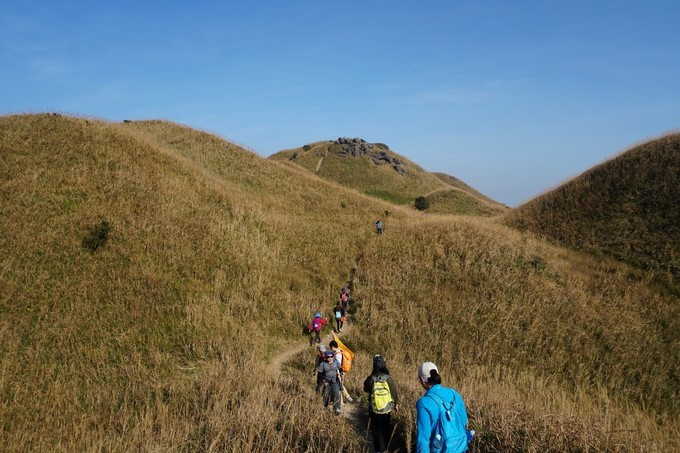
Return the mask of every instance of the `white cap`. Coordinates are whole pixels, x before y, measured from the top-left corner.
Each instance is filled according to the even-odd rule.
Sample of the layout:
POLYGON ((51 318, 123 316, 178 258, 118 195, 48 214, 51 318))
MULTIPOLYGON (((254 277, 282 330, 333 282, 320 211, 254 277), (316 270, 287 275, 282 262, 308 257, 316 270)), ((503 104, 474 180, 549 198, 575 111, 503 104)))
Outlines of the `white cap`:
POLYGON ((429 382, 428 381, 431 376, 431 371, 433 370, 439 373, 437 366, 434 363, 430 362, 425 362, 420 365, 418 369, 418 373, 419 377, 423 378, 425 382, 429 382))

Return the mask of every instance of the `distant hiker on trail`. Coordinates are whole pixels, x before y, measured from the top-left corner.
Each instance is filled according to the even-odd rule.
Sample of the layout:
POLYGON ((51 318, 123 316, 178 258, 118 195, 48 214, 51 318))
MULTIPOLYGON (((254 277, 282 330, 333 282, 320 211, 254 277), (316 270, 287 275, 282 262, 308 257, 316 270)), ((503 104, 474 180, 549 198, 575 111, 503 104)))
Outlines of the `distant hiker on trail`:
POLYGON ((392 435, 392 431, 390 428, 392 411, 397 412, 399 399, 396 386, 389 372, 384 359, 381 355, 375 355, 373 359, 373 369, 371 375, 366 378, 363 385, 365 393, 369 393, 369 415, 370 425, 373 434, 374 452, 380 452, 387 451, 392 435))
POLYGON ((375 222, 376 229, 376 233, 379 235, 382 235, 383 231, 383 225, 381 221, 379 220, 375 222))
POLYGON ((441 386, 441 377, 435 364, 431 362, 424 362, 419 366, 418 373, 419 381, 426 392, 416 403, 417 415, 417 434, 416 453, 428 453, 432 451, 463 452, 468 451, 468 442, 472 440, 475 431, 466 431, 468 420, 464 403, 460 394, 453 389, 441 386))
POLYGON ((325 362, 320 364, 318 368, 318 372, 321 376, 324 407, 328 406, 332 396, 333 404, 333 410, 336 415, 340 414, 341 401, 340 396, 339 368, 332 351, 329 350, 325 352, 325 362))
POLYGON ((316 388, 315 390, 317 394, 321 391, 323 382, 323 377, 318 371, 320 365, 325 362, 325 358, 326 348, 322 343, 317 346, 318 353, 315 359, 315 363, 314 367, 313 376, 316 375, 316 388))
POLYGON ((348 310, 349 306, 349 292, 346 287, 345 289, 344 286, 341 291, 340 298, 342 305, 345 310, 348 310))
POLYGON ((344 384, 345 375, 345 371, 343 369, 343 364, 344 360, 343 351, 339 347, 337 341, 333 340, 329 342, 329 346, 331 350, 334 354, 334 359, 338 365, 339 371, 339 378, 341 386, 341 391, 344 399, 348 402, 353 402, 353 399, 350 395, 344 384))
POLYGON ((345 317, 345 310, 342 306, 341 300, 340 302, 339 300, 334 308, 334 315, 336 323, 336 330, 338 333, 342 332, 342 328, 344 323, 345 317))
POLYGON ((308 330, 310 334, 310 347, 313 343, 315 340, 317 344, 321 342, 320 333, 328 321, 324 318, 322 318, 320 312, 316 312, 315 316, 308 326, 308 330))

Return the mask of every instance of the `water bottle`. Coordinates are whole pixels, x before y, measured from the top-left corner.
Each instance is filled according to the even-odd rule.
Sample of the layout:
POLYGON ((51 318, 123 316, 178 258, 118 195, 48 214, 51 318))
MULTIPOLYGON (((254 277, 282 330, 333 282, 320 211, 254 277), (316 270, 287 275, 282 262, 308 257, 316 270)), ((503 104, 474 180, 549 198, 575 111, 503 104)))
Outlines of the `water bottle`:
POLYGON ((475 435, 475 431, 473 430, 466 430, 467 442, 469 443, 473 441, 475 435))

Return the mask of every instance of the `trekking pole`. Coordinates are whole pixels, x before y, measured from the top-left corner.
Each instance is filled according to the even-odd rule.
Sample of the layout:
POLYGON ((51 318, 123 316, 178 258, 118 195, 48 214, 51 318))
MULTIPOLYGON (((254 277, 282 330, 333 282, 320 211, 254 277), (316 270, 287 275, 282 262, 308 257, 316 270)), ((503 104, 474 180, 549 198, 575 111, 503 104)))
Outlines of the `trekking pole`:
MULTIPOLYGON (((370 445, 369 436, 369 432, 371 423, 371 419, 369 416, 366 433, 366 445, 368 446, 370 445)), ((370 451, 370 449, 367 449, 367 451, 370 451)))
POLYGON ((392 433, 388 442, 387 447, 386 447, 389 452, 389 447, 392 441, 397 428, 398 422, 395 421, 395 424, 393 428, 392 433))

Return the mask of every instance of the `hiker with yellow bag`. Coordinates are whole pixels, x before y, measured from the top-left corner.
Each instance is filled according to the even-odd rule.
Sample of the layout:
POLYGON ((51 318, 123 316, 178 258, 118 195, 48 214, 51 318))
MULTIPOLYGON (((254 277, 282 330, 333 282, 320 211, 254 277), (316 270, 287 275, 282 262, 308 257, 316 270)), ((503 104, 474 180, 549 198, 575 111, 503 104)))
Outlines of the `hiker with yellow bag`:
POLYGON ((373 436, 374 448, 374 452, 387 452, 392 435, 391 424, 391 411, 397 412, 399 399, 396 386, 393 379, 390 375, 384 358, 380 355, 375 355, 373 359, 373 369, 371 375, 367 377, 364 383, 364 391, 369 394, 369 418, 373 436))
POLYGON ((338 364, 340 371, 340 376, 341 390, 344 401, 353 402, 353 399, 350 395, 344 384, 345 378, 345 374, 351 369, 354 353, 343 344, 340 341, 334 333, 334 340, 329 342, 329 346, 335 355, 335 360, 338 364), (339 347, 341 343, 343 347, 339 347))

